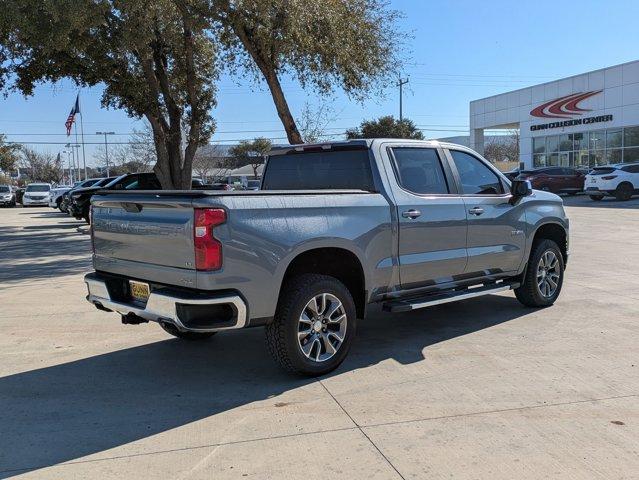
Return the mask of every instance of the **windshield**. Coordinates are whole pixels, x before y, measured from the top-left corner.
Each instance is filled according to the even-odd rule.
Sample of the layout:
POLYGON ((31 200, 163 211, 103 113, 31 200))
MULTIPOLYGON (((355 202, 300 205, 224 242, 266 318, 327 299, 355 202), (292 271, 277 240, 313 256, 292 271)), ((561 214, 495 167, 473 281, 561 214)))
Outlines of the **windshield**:
POLYGON ((95 187, 99 187, 104 186, 108 184, 118 177, 108 177, 103 179, 102 179, 94 184, 93 186, 95 187))
POLYGON ((26 192, 49 192, 50 190, 50 186, 48 185, 30 185, 26 187, 26 192))
POLYGON ((9 187, 7 186, 0 186, 0 193, 7 193, 11 191, 9 187))

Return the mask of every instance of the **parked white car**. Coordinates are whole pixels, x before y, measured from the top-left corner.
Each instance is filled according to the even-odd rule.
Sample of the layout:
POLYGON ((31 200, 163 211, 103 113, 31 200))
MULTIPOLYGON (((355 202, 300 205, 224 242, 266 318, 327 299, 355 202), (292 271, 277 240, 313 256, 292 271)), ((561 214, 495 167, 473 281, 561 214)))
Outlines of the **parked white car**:
POLYGON ((608 195, 613 196, 618 200, 628 200, 634 195, 639 195, 639 163, 629 163, 625 164, 613 164, 594 168, 585 176, 584 189, 585 193, 589 195, 592 200, 599 201, 608 195))
POLYGON ((23 206, 46 206, 49 204, 51 188, 51 184, 47 183, 30 183, 26 188, 22 200, 23 206))
POLYGON ((57 186, 59 187, 52 188, 50 193, 49 206, 53 208, 59 208, 62 199, 62 195, 70 190, 73 187, 67 186, 57 186))
POLYGON ((15 193, 12 187, 8 185, 0 185, 0 205, 5 206, 16 207, 16 198, 15 193))

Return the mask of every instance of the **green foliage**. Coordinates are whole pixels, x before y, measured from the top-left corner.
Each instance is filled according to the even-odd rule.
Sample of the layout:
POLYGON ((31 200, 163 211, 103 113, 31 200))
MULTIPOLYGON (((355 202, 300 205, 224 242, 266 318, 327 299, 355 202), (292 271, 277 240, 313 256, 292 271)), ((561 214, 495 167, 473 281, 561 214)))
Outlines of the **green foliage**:
POLYGON ((228 0, 216 2, 222 31, 221 39, 224 61, 234 71, 240 69, 266 81, 291 144, 303 141, 292 116, 280 84, 282 76, 294 77, 304 87, 311 87, 324 96, 339 88, 352 98, 361 100, 375 90, 379 91, 391 82, 391 77, 400 67, 399 53, 404 36, 396 27, 399 12, 389 9, 385 0, 228 0))
POLYGON ((0 133, 0 172, 4 172, 8 173, 16 169, 19 158, 20 145, 18 145, 5 143, 6 136, 0 133))
POLYGON ((229 150, 229 154, 236 159, 238 166, 249 164, 252 166, 254 172, 254 176, 257 177, 257 168, 264 163, 265 157, 272 148, 272 143, 269 139, 262 137, 258 137, 251 141, 247 140, 243 140, 229 150))
POLYGON ((411 120, 407 119, 398 120, 391 116, 383 116, 376 120, 363 121, 358 128, 351 129, 347 130, 346 135, 347 139, 364 138, 389 138, 412 139, 423 140, 424 136, 411 120))
POLYGON ((70 78, 81 86, 105 85, 102 105, 124 109, 132 117, 146 117, 151 125, 158 159, 155 170, 163 185, 168 188, 190 188, 191 164, 196 148, 208 140, 215 126, 208 112, 215 105, 214 88, 216 77, 216 40, 211 37, 210 24, 198 11, 207 5, 205 1, 190 0, 3 0, 0 21, 0 89, 31 95, 36 84, 70 78))

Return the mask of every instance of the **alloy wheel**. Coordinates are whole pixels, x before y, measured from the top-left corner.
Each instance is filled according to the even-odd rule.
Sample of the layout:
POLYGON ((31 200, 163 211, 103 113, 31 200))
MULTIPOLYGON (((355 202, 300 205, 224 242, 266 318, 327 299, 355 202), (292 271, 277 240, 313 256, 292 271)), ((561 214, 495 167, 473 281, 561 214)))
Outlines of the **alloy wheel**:
POLYGON ((334 295, 327 293, 321 293, 312 298, 303 309, 298 321, 298 344, 303 354, 309 359, 316 362, 323 362, 333 357, 343 343, 346 334, 347 320, 346 311, 341 301, 334 295))
POLYGON ((547 298, 551 298, 557 290, 561 273, 559 260, 553 250, 547 250, 542 255, 539 261, 537 269, 537 283, 540 294, 547 298))

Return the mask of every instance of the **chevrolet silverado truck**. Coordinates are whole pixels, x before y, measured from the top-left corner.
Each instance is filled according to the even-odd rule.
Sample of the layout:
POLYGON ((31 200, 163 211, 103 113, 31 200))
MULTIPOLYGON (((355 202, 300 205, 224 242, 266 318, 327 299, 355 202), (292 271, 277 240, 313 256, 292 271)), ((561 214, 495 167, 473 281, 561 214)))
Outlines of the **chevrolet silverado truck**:
POLYGON ((99 191, 92 199, 93 264, 95 271, 85 276, 89 301, 101 310, 120 313, 123 323, 157 322, 168 333, 181 339, 200 340, 224 330, 265 326, 268 349, 285 370, 313 376, 328 373, 344 360, 354 339, 358 321, 374 303, 387 312, 402 312, 509 290, 527 307, 550 307, 560 294, 568 255, 568 221, 560 197, 548 192, 533 191, 528 180, 510 181, 476 152, 458 145, 429 141, 375 139, 293 146, 273 150, 268 157, 259 191, 99 191))

